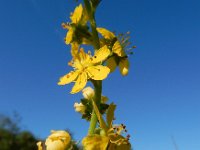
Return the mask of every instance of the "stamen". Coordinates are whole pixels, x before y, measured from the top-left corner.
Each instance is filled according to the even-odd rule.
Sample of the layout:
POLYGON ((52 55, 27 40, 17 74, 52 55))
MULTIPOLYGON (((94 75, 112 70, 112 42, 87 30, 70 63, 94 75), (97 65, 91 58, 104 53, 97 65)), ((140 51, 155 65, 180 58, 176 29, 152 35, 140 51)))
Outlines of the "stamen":
POLYGON ((63 29, 69 29, 70 23, 62 23, 61 25, 63 29))
POLYGON ((71 61, 69 62, 68 63, 69 66, 73 66, 73 62, 71 61))

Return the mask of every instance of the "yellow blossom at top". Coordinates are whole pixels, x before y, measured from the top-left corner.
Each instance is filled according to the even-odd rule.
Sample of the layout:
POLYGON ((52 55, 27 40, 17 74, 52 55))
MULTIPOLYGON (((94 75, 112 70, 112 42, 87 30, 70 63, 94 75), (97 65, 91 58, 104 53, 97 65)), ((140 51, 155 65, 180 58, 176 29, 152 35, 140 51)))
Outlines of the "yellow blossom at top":
POLYGON ((74 70, 60 78, 58 85, 65 85, 70 83, 74 81, 75 83, 71 91, 71 95, 80 91, 84 88, 86 84, 88 79, 98 80, 102 80, 106 78, 110 71, 110 69, 106 66, 101 65, 101 64, 110 54, 110 50, 106 47, 108 46, 105 46, 96 51, 93 57, 90 55, 90 51, 89 53, 85 53, 83 48, 81 48, 79 53, 77 53, 77 56, 73 58, 73 60, 70 65, 74 68, 74 70))
MULTIPOLYGON (((84 31, 86 28, 84 27, 86 24, 88 20, 88 16, 87 16, 85 8, 84 8, 81 3, 80 5, 75 8, 74 12, 71 13, 70 18, 71 22, 69 23, 62 23, 62 25, 64 29, 68 29, 68 31, 65 38, 65 43, 68 44, 72 43, 73 41, 73 39, 76 35, 75 36, 77 28, 77 27, 81 29, 82 27, 84 31)), ((87 43, 87 39, 84 38, 83 41, 83 43, 87 43)), ((78 31, 79 32, 82 30, 78 31)))
POLYGON ((118 40, 114 33, 104 28, 97 28, 97 30, 105 39, 110 40, 110 41, 115 40, 115 41, 112 47, 112 52, 118 57, 113 56, 109 58, 107 62, 107 66, 109 67, 111 72, 113 72, 117 66, 119 66, 120 72, 123 75, 127 75, 129 70, 129 62, 127 58, 127 56, 125 52, 125 48, 127 45, 127 43, 120 42, 119 38, 118 40))

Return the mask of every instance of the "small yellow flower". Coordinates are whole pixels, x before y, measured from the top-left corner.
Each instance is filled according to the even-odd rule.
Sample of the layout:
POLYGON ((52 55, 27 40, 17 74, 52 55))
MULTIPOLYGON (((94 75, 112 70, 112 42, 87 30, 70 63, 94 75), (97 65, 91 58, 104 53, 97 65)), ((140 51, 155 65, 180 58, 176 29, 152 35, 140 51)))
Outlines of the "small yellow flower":
MULTIPOLYGON (((68 44, 72 43, 74 39, 74 37, 75 39, 77 35, 76 33, 83 31, 83 32, 85 35, 90 34, 86 32, 87 30, 86 24, 88 20, 88 17, 85 9, 82 5, 81 3, 80 5, 76 7, 73 13, 71 13, 70 20, 71 18, 71 22, 69 23, 62 23, 62 25, 64 29, 68 29, 68 31, 65 38, 65 43, 68 44), (78 30, 80 31, 77 31, 78 30)), ((81 42, 86 44, 90 42, 86 39, 88 38, 83 38, 81 42)))
POLYGON ((58 131, 51 131, 52 134, 47 138, 45 143, 46 147, 47 150, 64 150, 69 146, 71 139, 71 138, 68 132, 60 130, 58 131))
POLYGON ((81 114, 85 114, 86 106, 81 103, 77 103, 77 101, 74 105, 75 111, 81 113, 81 114))
POLYGON ((82 143, 85 150, 106 150, 107 147, 109 143, 109 138, 107 136, 93 135, 91 136, 85 136, 87 137, 83 138, 82 143))
POLYGON ((58 85, 65 85, 75 81, 75 85, 73 87, 71 91, 71 95, 80 91, 84 88, 86 84, 88 79, 98 80, 102 80, 106 78, 110 71, 110 69, 106 66, 101 65, 101 64, 110 54, 110 50, 106 47, 108 46, 105 46, 96 51, 93 57, 89 54, 91 53, 85 53, 83 47, 74 59, 72 63, 71 64, 74 69, 74 71, 72 71, 64 76, 60 78, 58 85))
POLYGON ((71 138, 68 132, 60 130, 56 131, 52 130, 51 133, 51 135, 46 139, 45 143, 46 144, 42 146, 42 142, 41 141, 37 143, 38 149, 39 150, 66 150, 70 143, 71 139, 71 138))
POLYGON ((117 68, 115 67, 119 66, 120 72, 124 76, 128 74, 129 68, 129 62, 127 58, 127 56, 125 52, 125 49, 129 43, 127 43, 127 40, 129 39, 123 39, 125 40, 121 42, 119 39, 118 40, 114 33, 104 28, 97 28, 97 31, 107 40, 111 41, 111 44, 113 40, 115 41, 112 47, 112 52, 116 55, 114 55, 108 59, 107 64, 107 65, 110 69, 111 73, 112 72, 117 68))

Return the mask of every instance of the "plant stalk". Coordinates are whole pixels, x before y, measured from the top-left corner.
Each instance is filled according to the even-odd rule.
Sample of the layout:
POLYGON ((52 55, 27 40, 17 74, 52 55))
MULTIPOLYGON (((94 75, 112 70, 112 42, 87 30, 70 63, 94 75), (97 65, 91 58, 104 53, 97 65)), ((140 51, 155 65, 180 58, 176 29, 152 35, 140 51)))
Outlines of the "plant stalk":
MULTIPOLYGON (((100 44, 97 30, 96 29, 95 12, 90 3, 88 0, 84 0, 84 2, 88 16, 89 16, 90 25, 92 30, 93 46, 95 50, 95 51, 99 49, 100 48, 100 44)), ((98 80, 93 80, 92 82, 94 86, 95 95, 94 100, 94 101, 96 104, 99 109, 99 106, 101 102, 102 85, 102 81, 98 80)), ((90 124, 88 131, 89 136, 90 135, 94 134, 95 129, 97 124, 98 119, 95 113, 94 109, 93 109, 91 117, 90 124)))

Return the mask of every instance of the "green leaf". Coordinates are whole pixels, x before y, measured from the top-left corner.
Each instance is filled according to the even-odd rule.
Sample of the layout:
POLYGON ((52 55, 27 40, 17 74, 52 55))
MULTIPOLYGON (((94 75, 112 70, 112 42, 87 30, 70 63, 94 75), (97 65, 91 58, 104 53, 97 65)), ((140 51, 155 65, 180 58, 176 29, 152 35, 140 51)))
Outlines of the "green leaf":
POLYGON ((100 125, 101 128, 105 130, 106 133, 108 129, 108 128, 100 112, 99 111, 97 106, 95 102, 93 101, 92 100, 93 104, 93 107, 99 121, 100 125))
POLYGON ((103 114, 104 114, 107 109, 108 109, 109 105, 107 104, 101 103, 100 106, 100 113, 103 114))
POLYGON ((81 103, 84 105, 87 105, 89 103, 87 99, 81 99, 81 103))
POLYGON ((111 128, 112 126, 112 122, 114 118, 114 112, 116 108, 116 105, 113 103, 112 102, 108 108, 106 117, 107 121, 108 128, 111 128))

